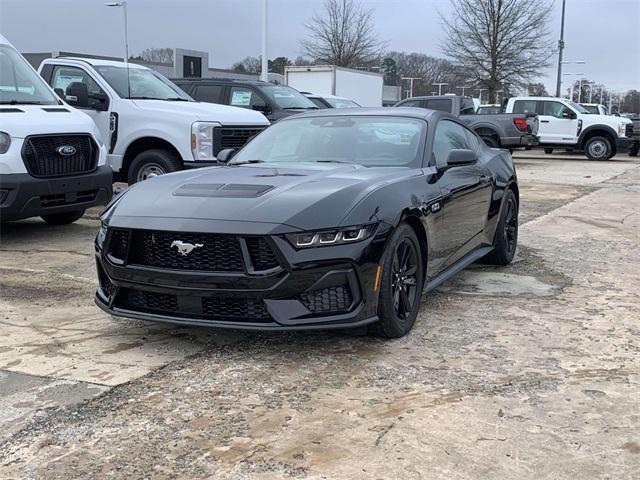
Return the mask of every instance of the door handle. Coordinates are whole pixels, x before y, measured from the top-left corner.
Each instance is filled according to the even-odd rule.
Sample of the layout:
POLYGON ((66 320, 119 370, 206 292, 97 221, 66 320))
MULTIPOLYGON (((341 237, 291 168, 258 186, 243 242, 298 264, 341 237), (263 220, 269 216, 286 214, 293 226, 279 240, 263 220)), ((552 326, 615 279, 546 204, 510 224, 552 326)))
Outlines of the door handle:
POLYGON ((549 120, 540 120, 540 123, 549 123, 549 120))

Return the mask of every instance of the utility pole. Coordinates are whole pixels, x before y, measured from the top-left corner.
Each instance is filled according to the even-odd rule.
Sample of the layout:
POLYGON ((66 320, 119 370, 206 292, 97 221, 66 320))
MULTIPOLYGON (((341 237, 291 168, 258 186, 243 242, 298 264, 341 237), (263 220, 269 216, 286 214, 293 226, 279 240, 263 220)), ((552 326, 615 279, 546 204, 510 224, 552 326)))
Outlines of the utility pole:
POLYGON ((562 59, 564 46, 564 34, 565 12, 565 8, 566 0, 562 0, 562 4, 561 27, 560 38, 558 42, 558 63, 557 76, 556 93, 556 97, 560 97, 561 86, 562 66, 562 59))
POLYGON ((268 64, 267 45, 268 9, 267 4, 267 0, 263 0, 262 11, 262 56, 261 75, 260 77, 262 81, 268 81, 268 64))
POLYGON ((413 97, 413 86, 414 80, 420 80, 423 78, 419 77, 401 77, 401 80, 408 80, 410 83, 409 95, 408 99, 409 98, 413 97))
POLYGON ((583 78, 581 77, 580 76, 579 84, 578 101, 578 103, 581 103, 582 85, 582 82, 583 78))
POLYGON ((445 82, 441 82, 439 83, 434 83, 431 85, 438 86, 438 94, 439 96, 442 95, 442 86, 446 86, 449 84, 445 82))

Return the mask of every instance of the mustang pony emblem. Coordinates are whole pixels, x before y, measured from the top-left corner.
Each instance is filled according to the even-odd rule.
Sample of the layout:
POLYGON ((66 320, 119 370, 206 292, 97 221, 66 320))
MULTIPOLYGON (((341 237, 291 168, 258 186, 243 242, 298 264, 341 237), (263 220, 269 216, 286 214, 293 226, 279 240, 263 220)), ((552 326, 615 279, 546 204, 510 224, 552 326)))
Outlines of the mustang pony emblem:
POLYGON ((191 253, 194 249, 203 247, 205 243, 199 243, 193 244, 184 242, 179 240, 174 240, 171 245, 171 248, 177 247, 178 251, 182 256, 186 256, 191 253))

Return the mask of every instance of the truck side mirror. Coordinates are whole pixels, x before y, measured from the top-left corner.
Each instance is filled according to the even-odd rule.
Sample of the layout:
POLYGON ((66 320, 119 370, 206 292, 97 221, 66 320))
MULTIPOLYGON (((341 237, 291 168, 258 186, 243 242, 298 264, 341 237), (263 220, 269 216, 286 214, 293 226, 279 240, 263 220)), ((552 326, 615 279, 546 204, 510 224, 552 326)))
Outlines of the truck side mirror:
POLYGON ((109 99, 106 93, 101 92, 99 93, 93 94, 89 97, 95 102, 92 102, 91 108, 93 108, 98 111, 108 111, 109 103, 109 99))
POLYGON ((79 82, 74 82, 69 85, 66 90, 66 101, 71 105, 75 107, 82 108, 88 108, 89 104, 88 97, 88 88, 86 84, 79 82))
POLYGON ((271 108, 267 105, 262 105, 256 104, 258 105, 253 105, 252 108, 255 111, 261 112, 264 115, 269 115, 271 112, 271 108))
POLYGON ((224 149, 219 152, 216 157, 217 161, 221 163, 228 163, 233 157, 236 153, 235 149, 230 148, 228 149, 224 149))
POLYGON ((577 115, 572 110, 568 109, 564 109, 562 113, 562 117, 568 119, 576 119, 577 117, 577 115))

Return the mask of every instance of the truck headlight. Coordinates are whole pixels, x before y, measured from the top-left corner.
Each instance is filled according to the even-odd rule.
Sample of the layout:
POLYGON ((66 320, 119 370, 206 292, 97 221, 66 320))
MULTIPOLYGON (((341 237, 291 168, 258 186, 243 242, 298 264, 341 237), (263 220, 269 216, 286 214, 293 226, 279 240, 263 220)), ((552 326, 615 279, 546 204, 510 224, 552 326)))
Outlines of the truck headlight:
POLYGON ((214 128, 221 126, 219 123, 211 122, 196 122, 192 125, 191 134, 191 146, 194 160, 215 160, 214 151, 214 128))
POLYGON ((7 152, 11 144, 11 139, 10 135, 4 132, 0 132, 0 154, 3 154, 7 152))
POLYGON ((357 226, 340 228, 329 230, 305 232, 285 235, 295 248, 304 248, 328 246, 341 245, 359 242, 371 237, 377 230, 378 224, 370 224, 357 226))
POLYGON ((618 135, 621 136, 625 136, 626 134, 626 123, 620 123, 619 126, 618 135))

